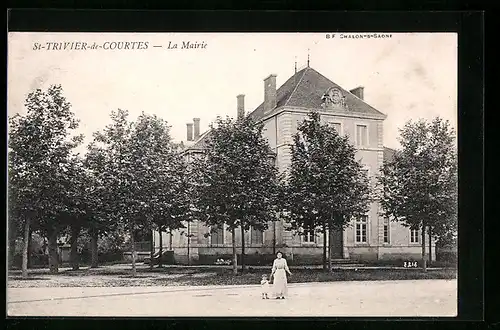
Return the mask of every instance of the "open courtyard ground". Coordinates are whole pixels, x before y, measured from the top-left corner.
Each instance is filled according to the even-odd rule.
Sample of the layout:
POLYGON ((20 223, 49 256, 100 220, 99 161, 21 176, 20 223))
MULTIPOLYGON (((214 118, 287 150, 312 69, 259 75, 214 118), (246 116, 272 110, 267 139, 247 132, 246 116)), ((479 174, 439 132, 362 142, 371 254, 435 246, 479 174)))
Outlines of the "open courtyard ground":
POLYGON ((259 285, 215 286, 183 286, 117 287, 72 287, 8 288, 7 311, 9 316, 142 316, 158 317, 179 316, 201 316, 205 317, 228 316, 321 316, 326 317, 387 316, 396 317, 429 316, 457 316, 457 280, 447 280, 360 281, 321 283, 291 283, 289 287, 289 297, 285 300, 261 300, 259 285))
POLYGON ((457 312, 457 292, 456 269, 431 268, 425 273, 418 269, 413 269, 351 265, 342 266, 329 273, 314 266, 291 268, 293 274, 289 279, 289 297, 285 300, 262 300, 259 285, 261 274, 269 274, 269 267, 250 267, 244 274, 233 275, 230 266, 168 266, 151 270, 147 265, 138 265, 137 276, 131 276, 130 265, 106 265, 95 269, 84 267, 76 271, 62 267, 58 274, 49 274, 47 269, 31 269, 29 279, 21 279, 19 271, 11 271, 8 276, 7 305, 8 316, 205 316, 367 316, 455 316, 457 312))

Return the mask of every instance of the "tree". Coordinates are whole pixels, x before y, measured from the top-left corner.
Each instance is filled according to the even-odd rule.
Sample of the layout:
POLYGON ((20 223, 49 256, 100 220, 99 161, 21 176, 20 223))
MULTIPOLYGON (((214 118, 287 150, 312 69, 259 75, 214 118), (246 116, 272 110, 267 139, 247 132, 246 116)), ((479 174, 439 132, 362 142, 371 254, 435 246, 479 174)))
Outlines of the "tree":
POLYGON ((105 187, 103 200, 107 201, 103 207, 123 228, 129 232, 132 258, 132 269, 134 276, 136 272, 135 261, 135 245, 134 238, 137 230, 150 229, 156 224, 160 232, 167 226, 171 231, 182 227, 182 220, 189 206, 186 202, 185 192, 182 185, 183 179, 183 166, 182 159, 172 147, 167 123, 159 118, 142 113, 135 122, 128 122, 128 112, 123 110, 111 113, 112 124, 107 126, 104 131, 95 134, 96 142, 101 143, 103 156, 96 164, 104 164, 106 176, 104 183, 105 187))
POLYGON ((91 250, 91 268, 98 267, 98 242, 99 238, 113 233, 119 228, 120 224, 112 214, 113 192, 113 188, 111 180, 111 175, 107 166, 106 152, 103 148, 98 146, 99 134, 97 134, 96 141, 94 141, 87 146, 87 152, 83 160, 83 176, 84 184, 83 191, 85 195, 84 204, 85 227, 90 236, 91 250))
POLYGON ((457 214, 457 164, 454 132, 449 123, 438 117, 430 122, 423 120, 415 122, 408 122, 400 131, 401 135, 400 139, 401 149, 396 152, 392 160, 384 164, 382 168, 382 175, 379 179, 381 186, 380 202, 385 216, 399 222, 412 229, 420 229, 422 233, 422 267, 426 271, 426 250, 425 241, 426 231, 436 237, 445 237, 456 230, 457 214))
MULTIPOLYGON (((186 219, 189 214, 188 190, 186 184, 186 165, 178 150, 173 144, 170 136, 169 127, 165 121, 155 115, 149 115, 142 113, 134 123, 130 141, 131 145, 131 155, 132 159, 129 170, 135 172, 135 195, 137 200, 137 206, 145 218, 145 224, 151 228, 154 224, 161 237, 163 231, 167 229, 171 231, 184 227, 182 221, 186 219)), ((162 257, 163 244, 160 244, 160 268, 162 257)))
POLYGON ((170 239, 170 246, 172 243, 172 230, 187 228, 182 234, 187 237, 188 247, 188 263, 191 263, 190 254, 190 243, 191 239, 194 235, 190 233, 190 223, 194 220, 192 206, 192 187, 190 177, 190 170, 187 163, 180 152, 179 148, 175 148, 173 153, 170 158, 170 171, 163 174, 169 176, 162 181, 171 186, 170 190, 163 189, 163 209, 158 212, 158 221, 157 225, 161 225, 161 228, 168 228, 170 239))
POLYGON ((84 166, 82 159, 77 155, 70 159, 70 165, 68 171, 68 176, 72 178, 72 183, 66 187, 66 195, 67 197, 65 202, 68 208, 67 218, 70 235, 70 243, 71 247, 70 256, 70 262, 73 270, 79 270, 78 239, 81 231, 87 224, 89 210, 88 205, 88 185, 89 181, 84 166))
POLYGON ((196 198, 194 203, 198 217, 210 227, 212 232, 225 225, 232 234, 233 260, 233 273, 237 273, 236 230, 239 226, 241 232, 241 251, 242 270, 244 270, 245 238, 244 232, 252 228, 259 230, 265 230, 269 222, 274 220, 276 213, 275 197, 278 190, 277 171, 271 159, 271 150, 262 135, 263 125, 254 122, 248 117, 235 120, 228 118, 224 120, 218 118, 211 130, 211 136, 206 147, 204 157, 199 158, 196 162, 194 173, 197 179, 195 188, 196 198))
POLYGON ((330 271, 332 267, 334 231, 340 231, 350 224, 352 218, 366 215, 371 200, 369 183, 360 163, 355 160, 355 149, 349 142, 347 137, 342 137, 329 125, 321 124, 319 112, 311 112, 305 120, 298 126, 298 131, 294 136, 294 143, 292 147, 292 162, 288 176, 287 191, 287 221, 290 225, 289 230, 294 230, 300 232, 304 229, 322 233, 324 237, 323 266, 326 270, 326 233, 329 232, 329 245, 328 262, 330 271))
POLYGON ((27 264, 29 235, 32 230, 38 230, 48 236, 49 243, 49 266, 51 273, 56 273, 58 269, 57 235, 64 226, 68 212, 66 189, 72 182, 72 177, 68 175, 69 161, 73 149, 82 142, 83 136, 71 134, 78 127, 78 123, 70 109, 71 105, 65 98, 60 85, 52 85, 45 91, 38 89, 28 94, 25 104, 26 110, 26 115, 18 114, 10 118, 9 149, 10 175, 9 179, 13 195, 11 210, 15 210, 13 219, 22 220, 24 228, 23 276, 27 276, 27 264))
POLYGON ((96 143, 100 143, 104 154, 104 161, 107 177, 105 182, 106 186, 105 191, 107 204, 105 208, 113 220, 129 232, 131 249, 132 263, 132 272, 135 277, 136 271, 136 266, 135 262, 136 256, 134 237, 135 232, 141 222, 143 222, 143 215, 141 214, 140 201, 137 195, 138 178, 133 170, 135 165, 134 160, 133 144, 131 138, 133 127, 133 123, 128 121, 128 111, 120 109, 111 112, 112 123, 106 126, 102 132, 96 132, 94 135, 96 143))

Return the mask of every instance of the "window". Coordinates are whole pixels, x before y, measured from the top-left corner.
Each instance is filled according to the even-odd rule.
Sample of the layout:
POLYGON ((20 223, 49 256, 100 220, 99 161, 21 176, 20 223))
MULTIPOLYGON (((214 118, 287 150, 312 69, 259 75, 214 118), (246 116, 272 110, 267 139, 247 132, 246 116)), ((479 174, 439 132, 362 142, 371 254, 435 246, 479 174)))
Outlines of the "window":
POLYGON ((315 230, 313 229, 305 229, 303 233, 303 242, 308 243, 314 243, 315 241, 315 230))
POLYGON ((355 226, 355 242, 358 243, 366 243, 367 241, 367 219, 368 217, 366 215, 356 219, 355 226))
POLYGON ((417 229, 410 229, 410 242, 413 243, 419 243, 420 231, 417 229))
POLYGON ((387 244, 390 243, 390 224, 389 219, 385 218, 384 221, 384 223, 383 242, 387 244))
POLYGON ((217 231, 211 232, 210 239, 211 237, 211 245, 220 245, 224 244, 224 229, 220 227, 215 230, 217 231))
POLYGON ((356 145, 359 146, 367 146, 368 144, 368 127, 365 125, 356 125, 356 145))
POLYGON ((256 229, 252 227, 250 233, 251 245, 259 245, 263 244, 263 231, 256 229))

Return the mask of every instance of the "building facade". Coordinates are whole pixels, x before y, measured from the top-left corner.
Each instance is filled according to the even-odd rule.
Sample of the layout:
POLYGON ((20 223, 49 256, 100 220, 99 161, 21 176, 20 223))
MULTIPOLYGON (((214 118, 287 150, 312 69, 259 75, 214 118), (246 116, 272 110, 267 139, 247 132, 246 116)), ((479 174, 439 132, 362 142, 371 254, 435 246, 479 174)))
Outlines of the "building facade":
MULTIPOLYGON (((347 90, 336 84, 309 66, 297 72, 280 87, 276 87, 276 75, 271 75, 264 79, 264 99, 261 105, 247 115, 264 123, 264 135, 275 154, 276 165, 280 171, 286 171, 291 163, 291 145, 298 126, 311 110, 319 111, 322 121, 331 125, 342 135, 347 135, 357 151, 355 155, 371 179, 371 184, 375 186, 376 178, 385 159, 389 159, 394 151, 383 146, 383 126, 386 116, 365 102, 363 87, 347 90)), ((398 223, 390 222, 379 215, 380 209, 376 201, 365 216, 353 220, 350 226, 342 232, 335 233, 334 256, 338 259, 368 260, 395 259, 413 260, 421 257, 421 233, 405 227, 398 223)), ((298 264, 320 263, 322 259, 323 245, 328 243, 323 241, 323 235, 312 231, 301 234, 288 230, 286 222, 278 221, 269 224, 269 228, 263 232, 252 230, 245 233, 245 251, 250 260, 258 260, 279 250, 283 252, 291 263, 298 264)), ((231 233, 223 229, 213 233, 199 221, 193 221, 186 230, 163 234, 164 247, 173 248, 176 261, 183 263, 213 263, 216 259, 230 256, 232 252, 231 233)), ((195 118, 192 123, 187 124, 187 140, 185 144, 185 156, 188 161, 202 153, 210 132, 200 134, 199 119, 195 118)), ((244 95, 238 95, 236 114, 241 117, 245 114, 244 95)), ((236 243, 241 244, 241 231, 236 230, 236 243)), ((158 248, 159 237, 157 232, 153 241, 158 248)))

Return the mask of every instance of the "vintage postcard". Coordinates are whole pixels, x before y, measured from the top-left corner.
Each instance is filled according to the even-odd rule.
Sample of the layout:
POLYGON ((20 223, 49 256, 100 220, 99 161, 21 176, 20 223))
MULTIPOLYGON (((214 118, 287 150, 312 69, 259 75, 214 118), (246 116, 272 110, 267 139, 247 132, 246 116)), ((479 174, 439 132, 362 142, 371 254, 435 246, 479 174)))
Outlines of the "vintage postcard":
POLYGON ((410 317, 457 317, 457 46, 457 33, 362 33, 44 33, 12 32, 8 34, 8 233, 7 316, 195 316, 410 317))

